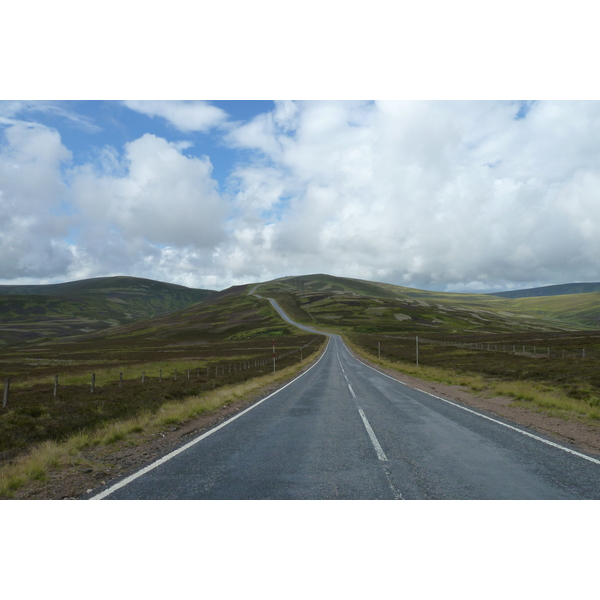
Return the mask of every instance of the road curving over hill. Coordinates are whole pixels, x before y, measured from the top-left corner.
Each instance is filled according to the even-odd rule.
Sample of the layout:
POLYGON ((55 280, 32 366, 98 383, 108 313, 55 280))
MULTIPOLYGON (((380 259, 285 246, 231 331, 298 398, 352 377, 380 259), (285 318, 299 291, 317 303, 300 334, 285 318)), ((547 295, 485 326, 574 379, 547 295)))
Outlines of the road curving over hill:
MULTIPOLYGON (((446 399, 407 386, 355 358, 337 335, 328 334, 330 342, 322 356, 308 371, 248 409, 150 465, 94 495, 95 499, 502 499, 600 499, 600 460, 528 429, 446 399)), ((291 321, 274 300, 269 301, 286 321, 310 332, 325 333, 291 321)))

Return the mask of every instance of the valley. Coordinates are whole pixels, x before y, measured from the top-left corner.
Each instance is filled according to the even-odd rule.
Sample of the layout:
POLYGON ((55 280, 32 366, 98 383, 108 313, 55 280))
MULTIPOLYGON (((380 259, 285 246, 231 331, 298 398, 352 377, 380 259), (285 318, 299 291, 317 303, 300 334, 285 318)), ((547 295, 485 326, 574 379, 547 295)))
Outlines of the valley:
MULTIPOLYGON (((0 382, 11 380, 7 406, 0 411, 0 461, 8 468, 38 444, 64 442, 85 432, 99 431, 121 422, 160 412, 165 405, 176 405, 273 374, 272 353, 275 344, 278 371, 307 364, 323 347, 325 337, 303 331, 283 321, 265 298, 274 298, 294 321, 342 336, 354 351, 385 368, 445 385, 455 385, 480 396, 506 395, 514 405, 592 424, 600 421, 600 381, 596 367, 600 354, 600 292, 514 298, 489 295, 439 293, 327 275, 309 275, 238 286, 222 291, 194 290, 127 277, 48 286, 14 287, 0 295, 0 382), (415 364, 417 335, 420 339, 418 368, 415 364), (55 376, 59 376, 56 397, 53 391, 55 376), (90 388, 92 374, 96 385, 93 394, 90 388), (263 298, 250 294, 255 289, 263 298)), ((37 472, 39 481, 47 477, 47 468, 37 472)), ((14 481, 4 491, 9 495, 16 490, 14 481)))

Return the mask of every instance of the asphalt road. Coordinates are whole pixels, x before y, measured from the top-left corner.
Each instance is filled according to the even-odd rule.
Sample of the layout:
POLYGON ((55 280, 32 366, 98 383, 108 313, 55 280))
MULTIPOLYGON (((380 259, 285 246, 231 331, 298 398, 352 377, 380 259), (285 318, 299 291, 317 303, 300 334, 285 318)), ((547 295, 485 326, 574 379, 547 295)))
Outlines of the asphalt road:
POLYGON ((354 358, 337 335, 331 335, 326 352, 312 368, 278 392, 152 465, 97 494, 94 498, 125 499, 594 499, 600 498, 600 461, 523 427, 408 387, 354 358))

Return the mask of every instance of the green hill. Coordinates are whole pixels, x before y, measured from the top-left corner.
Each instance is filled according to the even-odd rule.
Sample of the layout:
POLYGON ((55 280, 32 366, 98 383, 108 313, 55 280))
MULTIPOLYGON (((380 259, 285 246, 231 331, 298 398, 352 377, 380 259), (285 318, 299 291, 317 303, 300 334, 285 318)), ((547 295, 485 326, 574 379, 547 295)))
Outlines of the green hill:
MULTIPOLYGON (((537 288, 555 294, 542 296, 534 289, 529 297, 514 298, 499 295, 432 292, 388 284, 321 274, 285 278, 258 284, 260 294, 276 298, 292 317, 301 322, 341 332, 433 335, 437 334, 470 335, 522 332, 566 332, 581 329, 600 328, 600 292, 567 294, 561 292, 588 289, 596 284, 575 284, 537 288)), ((251 286, 236 286, 220 293, 132 277, 111 277, 40 286, 0 286, 0 347, 73 335, 79 336, 110 329, 125 325, 169 315, 200 302, 208 303, 229 297, 239 300, 251 286)), ((190 332, 196 327, 189 324, 190 332)))
POLYGON ((274 297, 295 319, 308 324, 315 324, 342 332, 375 333, 420 333, 483 334, 513 332, 554 331, 558 332, 600 327, 600 294, 580 294, 550 298, 538 298, 510 299, 494 295, 433 292, 374 282, 323 275, 288 277, 261 284, 259 294, 274 297))
POLYGON ((183 286, 134 277, 107 277, 57 284, 33 286, 0 286, 0 346, 7 346, 23 342, 92 332, 173 312, 205 300, 217 293, 213 291, 188 288, 183 286))
POLYGON ((570 283, 533 288, 495 293, 490 295, 514 299, 532 297, 540 297, 589 293, 596 292, 600 292, 600 283, 570 283))

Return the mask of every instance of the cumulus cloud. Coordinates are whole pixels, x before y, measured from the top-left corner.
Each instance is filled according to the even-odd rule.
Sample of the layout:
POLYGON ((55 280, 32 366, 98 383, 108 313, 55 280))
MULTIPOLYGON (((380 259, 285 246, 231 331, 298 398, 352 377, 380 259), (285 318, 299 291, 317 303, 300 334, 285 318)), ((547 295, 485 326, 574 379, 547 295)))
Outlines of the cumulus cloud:
POLYGON ((4 130, 3 141, 0 150, 0 279, 28 278, 44 278, 63 273, 67 270, 72 260, 72 255, 64 237, 68 234, 70 219, 61 209, 66 199, 67 189, 60 176, 60 167, 71 159, 71 153, 62 145, 58 132, 45 127, 16 121, 4 130))
POLYGON ((64 275, 62 279, 111 274, 131 274, 212 289, 293 274, 321 272, 390 282, 413 287, 459 291, 493 290, 563 282, 600 280, 600 103, 594 102, 343 102, 276 102, 273 110, 245 122, 230 122, 226 114, 205 103, 128 103, 133 109, 166 119, 180 131, 207 131, 214 126, 236 160, 231 162, 224 186, 217 185, 210 156, 192 157, 190 141, 173 142, 148 133, 119 147, 107 146, 75 167, 56 130, 18 121, 5 111, 4 143, 0 155, 0 205, 4 219, 0 225, 0 278, 64 275))
POLYGON ((212 247, 224 238, 224 220, 227 214, 227 206, 218 193, 217 184, 211 177, 212 165, 207 157, 199 158, 187 157, 181 153, 181 146, 150 134, 146 134, 140 138, 125 145, 124 157, 120 162, 110 150, 105 152, 103 165, 105 170, 99 173, 93 165, 87 164, 74 169, 71 174, 71 190, 77 207, 90 223, 101 223, 105 228, 116 227, 126 239, 143 238, 155 244, 181 246, 192 245, 201 248, 212 247), (108 164, 118 174, 106 173, 108 164))
MULTIPOLYGON (((229 144, 261 153, 252 168, 237 172, 239 206, 248 204, 248 189, 260 189, 262 198, 268 199, 269 212, 261 223, 241 217, 234 252, 269 265, 274 273, 322 271, 387 280, 402 284, 442 289, 449 286, 481 289, 495 285, 503 286, 600 278, 598 178, 600 103, 542 102, 531 105, 525 118, 519 118, 520 104, 505 102, 380 102, 374 103, 310 102, 281 106, 228 134, 229 144)), ((248 263, 247 274, 256 272, 248 263)))
POLYGON ((193 131, 206 132, 212 128, 223 125, 228 119, 227 113, 221 109, 202 101, 160 101, 140 100, 138 101, 124 101, 125 105, 132 110, 154 117, 161 117, 165 119, 173 126, 183 132, 189 132, 193 131))

